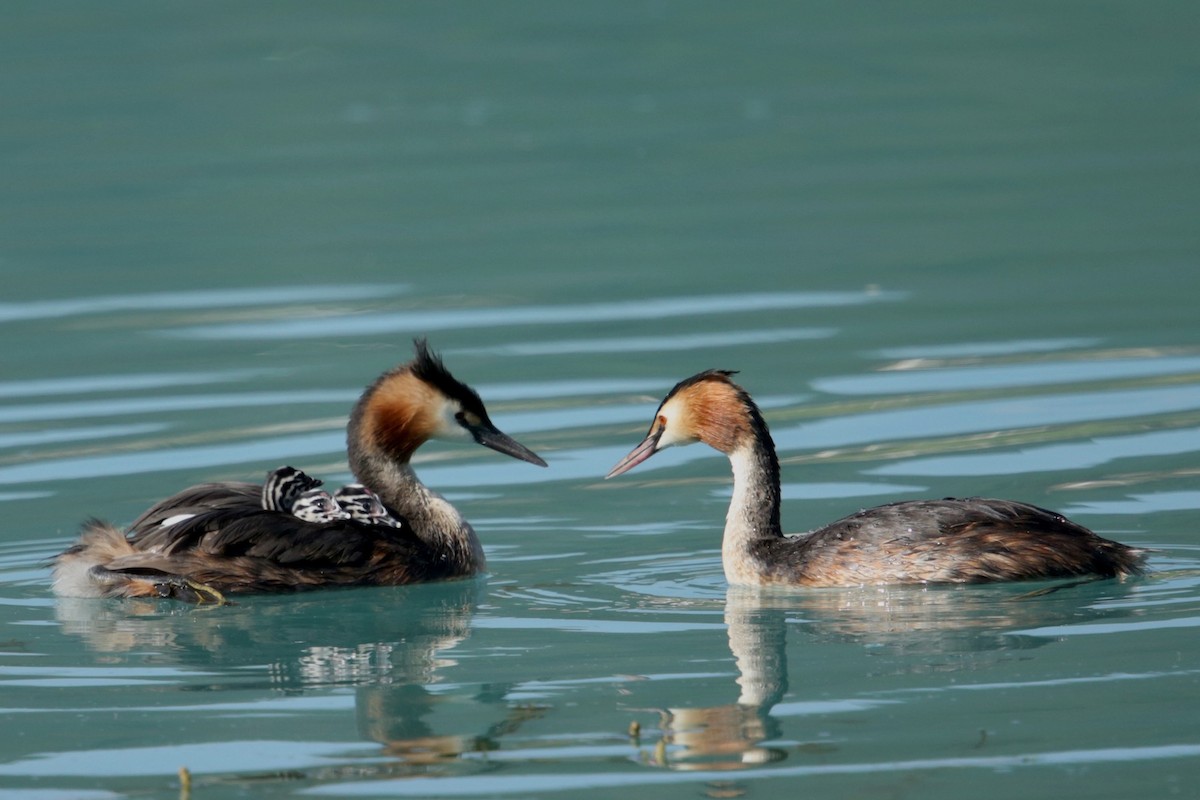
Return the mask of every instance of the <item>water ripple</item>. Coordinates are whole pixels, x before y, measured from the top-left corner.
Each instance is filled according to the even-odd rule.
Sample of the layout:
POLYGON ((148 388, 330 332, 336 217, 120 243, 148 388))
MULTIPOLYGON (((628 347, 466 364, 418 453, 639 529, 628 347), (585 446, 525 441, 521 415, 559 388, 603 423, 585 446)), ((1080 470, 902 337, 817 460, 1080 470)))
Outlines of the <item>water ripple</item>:
POLYGON ((221 308, 369 299, 400 293, 407 290, 404 285, 350 285, 290 286, 280 284, 254 289, 202 290, 97 296, 63 300, 37 301, 22 303, 0 303, 0 322, 100 314, 118 311, 152 311, 221 308))
POLYGON ((20 448, 58 443, 131 436, 159 432, 168 427, 164 424, 141 424, 97 426, 0 434, 0 448, 20 448))
POLYGON ((358 397, 356 392, 337 390, 298 390, 285 392, 256 392, 146 397, 10 406, 0 409, 0 421, 5 423, 70 419, 90 417, 233 408, 283 406, 296 403, 335 403, 349 405, 358 397))
POLYGON ((902 299, 905 294, 897 292, 774 292, 667 298, 613 302, 496 308, 469 308, 433 311, 408 310, 392 313, 362 313, 318 319, 286 320, 186 327, 171 331, 172 335, 204 340, 239 339, 268 340, 362 336, 399 333, 418 334, 441 330, 639 320, 659 320, 670 317, 699 316, 786 309, 847 306, 902 299))
POLYGON ((828 338, 837 332, 831 328, 793 328, 755 331, 724 331, 717 333, 700 333, 681 335, 660 335, 643 337, 597 338, 528 342, 451 351, 474 354, 529 356, 595 353, 622 353, 694 350, 828 338))
POLYGON ((1122 500, 1099 500, 1075 503, 1063 509, 1063 513, 1070 515, 1086 513, 1124 515, 1138 515, 1168 511, 1194 511, 1200 508, 1200 491, 1186 491, 1180 490, 1133 494, 1122 500))
POLYGON ((472 627, 511 630, 550 630, 596 634, 660 634, 702 630, 722 630, 726 627, 722 623, 688 622, 649 622, 625 620, 607 620, 575 617, 553 618, 478 616, 472 621, 472 627))
POLYGON ((1044 445, 1003 452, 958 454, 908 459, 866 470, 870 474, 938 477, 1025 474, 1035 467, 1039 471, 1064 470, 1080 470, 1105 464, 1123 458, 1185 454, 1200 451, 1200 428, 1195 429, 1155 431, 1122 436, 1097 437, 1087 441, 1044 445))
POLYGON ((276 375, 284 372, 280 369, 232 369, 230 370, 169 373, 118 374, 0 382, 0 398, 62 395, 77 396, 84 393, 117 391, 126 392, 169 387, 196 385, 206 386, 218 382, 242 382, 268 375, 276 375))
POLYGON ((45 460, 40 462, 0 467, 0 484, 14 484, 43 481, 63 481, 100 475, 115 476, 219 466, 244 463, 282 463, 297 457, 332 453, 344 451, 344 434, 340 432, 322 433, 238 441, 232 444, 185 447, 146 452, 45 460))
POLYGON ((1009 398, 949 403, 911 409, 903 409, 839 416, 797 426, 772 428, 777 445, 782 448, 802 447, 819 448, 1000 430, 1128 418, 1132 409, 1142 416, 1200 409, 1200 386, 1168 386, 1142 389, 1009 398))
MULTIPOLYGON (((915 773, 952 769, 1013 770, 1040 767, 1062 767, 1101 766, 1110 764, 1195 758, 1200 757, 1200 743, 1182 742, 1177 744, 1017 753, 1009 755, 953 757, 836 764, 819 764, 776 767, 758 772, 719 770, 705 771, 704 779, 709 785, 721 781, 742 782, 837 775, 865 775, 885 773, 915 773)), ((640 771, 618 772, 596 770, 581 773, 544 775, 533 774, 515 775, 450 776, 431 782, 366 781, 333 783, 301 790, 301 794, 348 796, 417 796, 440 797, 548 793, 682 784, 692 780, 686 773, 640 771)))
POLYGON ((1125 633, 1154 630, 1190 628, 1200 627, 1200 617, 1178 617, 1173 619, 1147 620, 1126 623, 1122 622, 1113 622, 1040 627, 1021 631, 1024 635, 1055 638, 1068 636, 1125 633))
POLYGON ((159 746, 81 750, 44 753, 0 765, 0 775, 41 776, 146 776, 163 775, 163 764, 185 763, 193 773, 234 771, 259 772, 273 769, 284 770, 341 763, 349 753, 362 749, 359 745, 344 742, 274 741, 256 739, 244 741, 237 740, 208 743, 177 743, 159 746))
POLYGON ((1200 372, 1200 357, 1161 357, 1152 359, 1103 359, 1079 361, 1057 361, 1049 363, 991 365, 917 370, 892 371, 872 374, 819 378, 812 382, 815 388, 832 394, 853 395, 892 394, 1024 387, 1093 381, 1108 381, 1200 372))
POLYGON ((1040 352, 1055 352, 1063 350, 1096 346, 1102 340, 1094 338, 1075 338, 1019 340, 993 342, 975 342, 884 348, 876 352, 879 357, 893 359, 966 358, 976 358, 1001 356, 1040 352))

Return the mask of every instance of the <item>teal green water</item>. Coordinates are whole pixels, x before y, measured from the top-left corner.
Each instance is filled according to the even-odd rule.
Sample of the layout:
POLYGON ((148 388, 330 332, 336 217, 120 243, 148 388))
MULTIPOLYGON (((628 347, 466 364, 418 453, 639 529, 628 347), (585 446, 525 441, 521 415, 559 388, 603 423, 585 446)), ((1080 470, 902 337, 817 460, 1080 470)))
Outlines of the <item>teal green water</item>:
POLYGON ((1200 792, 1200 465, 1200 67, 1198 18, 1190 3, 835 4, 619 3, 17 4, 0 30, 0 337, 0 625, 0 798, 175 797, 187 766, 194 797, 764 797, 1190 797, 1200 792), (344 481, 344 416, 364 384, 408 355, 415 335, 428 335, 457 375, 480 390, 496 423, 550 461, 545 471, 466 445, 433 443, 420 452, 420 475, 462 508, 483 538, 492 570, 487 579, 453 584, 252 598, 226 608, 55 599, 45 563, 91 514, 125 524, 153 501, 195 481, 256 478, 283 462, 344 481), (866 506, 907 497, 979 494, 1014 497, 1059 509, 1107 536, 1153 549, 1149 576, 1031 594, 1032 586, 832 590, 761 596, 727 589, 718 553, 730 478, 722 457, 702 447, 672 450, 613 482, 600 478, 642 436, 660 396, 677 380, 707 367, 731 368, 762 404, 783 458, 785 528, 800 532, 866 506))

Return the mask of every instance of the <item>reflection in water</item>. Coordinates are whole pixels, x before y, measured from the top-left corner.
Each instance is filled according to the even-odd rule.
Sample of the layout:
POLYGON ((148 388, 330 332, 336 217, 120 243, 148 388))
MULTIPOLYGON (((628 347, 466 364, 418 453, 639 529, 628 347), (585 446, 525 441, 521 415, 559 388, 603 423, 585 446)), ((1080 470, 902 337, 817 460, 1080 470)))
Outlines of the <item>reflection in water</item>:
MULTIPOLYGON (((751 587, 730 587, 726 596, 725 616, 730 648, 738 669, 736 701, 727 704, 694 708, 670 708, 662 713, 663 742, 649 762, 679 770, 730 770, 787 759, 790 752, 818 755, 832 751, 832 745, 820 742, 789 744, 782 741, 781 718, 814 711, 857 710, 892 701, 883 699, 823 703, 781 702, 788 690, 787 629, 789 622, 807 622, 794 632, 807 640, 852 642, 867 647, 869 653, 880 657, 881 672, 916 673, 973 670, 988 667, 1011 652, 1049 644, 1053 639, 1020 635, 1016 632, 1053 624, 1069 625, 1128 613, 1095 601, 1126 593, 1126 583, 1106 580, 981 587, 869 587, 785 593, 751 587)), ((813 681, 797 680, 799 686, 813 681)))
MULTIPOLYGON (((236 605, 210 609, 180 608, 163 602, 134 600, 117 603, 59 597, 56 608, 64 632, 80 637, 95 652, 190 667, 201 673, 202 686, 182 686, 207 692, 244 689, 254 681, 266 680, 268 687, 290 695, 353 686, 359 731, 382 746, 387 760, 309 771, 305 777, 316 779, 418 775, 484 767, 483 761, 461 761, 461 755, 499 749, 498 739, 518 729, 524 721, 540 716, 545 709, 507 701, 508 685, 483 685, 471 696, 469 724, 480 728, 467 734, 441 711, 457 695, 437 690, 446 670, 457 663, 445 654, 469 636, 472 616, 483 589, 482 581, 463 581, 425 586, 322 592, 320 597, 250 597, 236 605)), ((269 780, 280 775, 195 777, 195 784, 269 780)))
MULTIPOLYGON (((417 684, 383 686, 376 685, 359 690, 356 704, 359 728, 364 737, 382 744, 385 754, 400 763, 385 766, 384 770, 390 774, 432 774, 428 767, 441 767, 437 772, 446 772, 452 767, 451 763, 470 753, 486 753, 501 749, 501 738, 518 731, 524 722, 541 718, 548 710, 546 706, 504 701, 511 686, 484 684, 471 699, 481 706, 492 706, 502 710, 496 720, 480 732, 472 734, 439 733, 429 719, 445 699, 417 684)), ((459 763, 456 770, 484 768, 484 762, 477 760, 473 764, 459 763)))
POLYGON ((755 592, 731 587, 727 595, 725 614, 729 643, 739 674, 736 681, 740 690, 736 702, 719 706, 696 708, 671 708, 664 712, 661 724, 665 742, 675 747, 668 756, 660 749, 654 760, 660 765, 682 770, 729 769, 786 759, 786 751, 780 748, 763 747, 759 743, 780 737, 779 721, 769 713, 787 691, 786 619, 784 611, 759 604, 755 592))
POLYGON ((208 609, 178 608, 161 601, 138 600, 116 603, 90 599, 56 598, 57 616, 65 633, 81 637, 91 650, 102 653, 153 653, 143 658, 221 673, 231 686, 245 687, 248 673, 236 671, 265 666, 267 680, 277 689, 296 691, 335 686, 358 686, 378 682, 435 682, 438 669, 454 662, 442 660, 439 653, 461 643, 469 633, 471 615, 482 587, 476 580, 434 585, 424 592, 408 587, 323 592, 318 595, 265 596, 248 598, 230 607, 208 609))
POLYGON ((1099 600, 1127 594, 1137 581, 1085 578, 1077 580, 966 586, 869 586, 848 590, 816 590, 803 595, 781 596, 769 601, 809 620, 805 632, 819 642, 848 642, 866 646, 880 661, 876 673, 909 674, 967 671, 988 668, 1014 651, 1034 649, 1048 644, 1053 640, 1022 635, 1021 631, 1044 624, 1077 624, 1100 618, 1124 617, 1126 612, 1100 607, 1099 600))

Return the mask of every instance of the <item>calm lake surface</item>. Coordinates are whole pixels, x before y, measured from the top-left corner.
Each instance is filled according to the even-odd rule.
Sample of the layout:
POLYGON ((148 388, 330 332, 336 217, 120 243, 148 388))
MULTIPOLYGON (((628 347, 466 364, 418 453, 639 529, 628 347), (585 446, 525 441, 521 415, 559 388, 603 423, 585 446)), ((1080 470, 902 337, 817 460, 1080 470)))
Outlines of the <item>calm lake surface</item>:
POLYGON ((1110 798, 1200 796, 1200 34, 1194 3, 809 4, 548 1, 495 4, 9 3, 0 35, 0 337, 0 709, 0 799, 180 797, 180 767, 192 773, 191 797, 575 797, 1110 798), (491 575, 453 584, 247 598, 230 607, 55 599, 46 563, 92 514, 125 525, 152 502, 196 481, 253 480, 285 462, 345 482, 344 419, 362 387, 409 354, 421 334, 482 394, 497 424, 548 459, 544 471, 465 444, 431 443, 417 456, 422 479, 457 503, 485 541, 491 575), (1061 510, 1103 535, 1152 550, 1148 576, 1082 584, 748 592, 727 587, 718 555, 730 480, 726 460, 706 447, 675 449, 612 482, 600 477, 641 438, 660 398, 678 379, 711 367, 733 369, 762 405, 783 459, 785 528, 799 532, 891 499, 979 494, 1013 497, 1061 510))

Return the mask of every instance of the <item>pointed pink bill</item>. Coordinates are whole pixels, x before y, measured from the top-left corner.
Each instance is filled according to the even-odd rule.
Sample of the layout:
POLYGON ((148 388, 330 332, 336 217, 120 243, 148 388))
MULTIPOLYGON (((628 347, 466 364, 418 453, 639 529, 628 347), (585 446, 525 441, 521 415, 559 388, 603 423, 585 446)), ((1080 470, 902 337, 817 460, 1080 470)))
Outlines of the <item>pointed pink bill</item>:
POLYGON ((608 479, 624 473, 648 459, 654 454, 664 429, 662 426, 656 425, 649 435, 616 465, 610 471, 604 478, 608 479))

